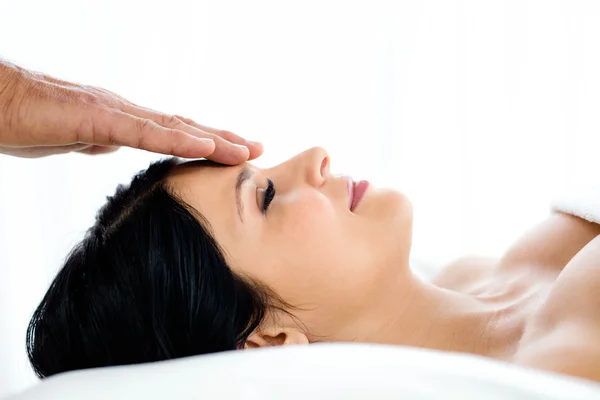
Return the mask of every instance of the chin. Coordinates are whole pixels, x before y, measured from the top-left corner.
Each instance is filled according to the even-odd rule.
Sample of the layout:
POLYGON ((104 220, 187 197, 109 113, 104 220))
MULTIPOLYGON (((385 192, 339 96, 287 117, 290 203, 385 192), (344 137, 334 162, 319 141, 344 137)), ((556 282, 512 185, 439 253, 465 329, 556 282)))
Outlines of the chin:
POLYGON ((396 190, 384 189, 374 189, 367 200, 357 208, 357 213, 367 217, 369 226, 368 231, 369 238, 368 242, 376 251, 371 253, 375 256, 374 263, 380 267, 376 269, 380 278, 387 281, 397 274, 399 266, 408 264, 412 243, 413 209, 412 203, 406 195, 396 190))
POLYGON ((412 239, 413 215, 413 205, 409 198, 404 194, 398 191, 389 190, 385 195, 386 199, 385 215, 384 218, 390 230, 394 232, 395 241, 395 247, 408 251, 410 250, 412 239))
POLYGON ((369 217, 378 226, 377 230, 382 233, 385 237, 389 237, 398 246, 399 242, 410 242, 412 236, 413 206, 409 198, 404 194, 396 190, 384 189, 374 189, 367 201, 357 207, 357 213, 369 217))
POLYGON ((393 218, 397 217, 404 220, 409 218, 412 222, 413 210, 413 206, 411 201, 404 193, 394 190, 385 189, 378 192, 379 208, 383 208, 388 216, 393 218))
POLYGON ((353 212, 371 218, 383 220, 394 220, 398 218, 404 220, 408 218, 412 220, 413 207, 411 202, 407 196, 399 191, 388 189, 370 188, 367 194, 357 206, 353 212))

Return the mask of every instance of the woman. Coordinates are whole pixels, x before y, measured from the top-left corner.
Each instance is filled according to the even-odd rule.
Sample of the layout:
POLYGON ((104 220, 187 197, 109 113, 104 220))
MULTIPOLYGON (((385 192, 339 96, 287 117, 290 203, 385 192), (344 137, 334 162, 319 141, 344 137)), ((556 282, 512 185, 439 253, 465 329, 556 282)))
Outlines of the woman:
POLYGON ((553 213, 547 220, 521 238, 498 260, 468 257, 449 264, 433 282, 425 282, 412 273, 409 264, 412 222, 412 205, 402 193, 375 188, 330 174, 327 152, 315 147, 271 169, 260 170, 248 164, 228 168, 203 161, 179 164, 174 158, 156 163, 135 177, 129 187, 120 187, 98 214, 96 223, 70 255, 31 320, 27 337, 29 359, 40 378, 72 369, 145 362, 227 350, 326 341, 351 341, 395 344, 470 353, 600 381, 600 271, 597 260, 600 253, 600 226, 566 214, 553 213))

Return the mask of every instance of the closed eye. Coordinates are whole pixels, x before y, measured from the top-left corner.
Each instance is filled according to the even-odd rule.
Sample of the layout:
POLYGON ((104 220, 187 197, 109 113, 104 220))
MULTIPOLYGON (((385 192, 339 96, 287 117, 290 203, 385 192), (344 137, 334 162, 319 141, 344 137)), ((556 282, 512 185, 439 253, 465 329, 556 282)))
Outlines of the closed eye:
POLYGON ((268 178, 267 179, 267 188, 263 190, 264 192, 264 198, 262 203, 262 207, 261 207, 263 215, 266 215, 266 213, 270 204, 274 198, 276 193, 275 190, 273 182, 268 178))

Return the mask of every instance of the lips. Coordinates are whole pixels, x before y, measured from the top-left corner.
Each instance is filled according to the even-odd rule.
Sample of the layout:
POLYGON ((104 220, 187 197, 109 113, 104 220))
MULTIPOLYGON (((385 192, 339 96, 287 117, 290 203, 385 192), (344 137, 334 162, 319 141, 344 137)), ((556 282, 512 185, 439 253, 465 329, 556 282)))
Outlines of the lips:
POLYGON ((352 180, 352 178, 345 176, 346 181, 348 186, 348 193, 349 205, 350 211, 354 211, 364 196, 367 190, 369 185, 368 181, 363 180, 356 182, 352 180))

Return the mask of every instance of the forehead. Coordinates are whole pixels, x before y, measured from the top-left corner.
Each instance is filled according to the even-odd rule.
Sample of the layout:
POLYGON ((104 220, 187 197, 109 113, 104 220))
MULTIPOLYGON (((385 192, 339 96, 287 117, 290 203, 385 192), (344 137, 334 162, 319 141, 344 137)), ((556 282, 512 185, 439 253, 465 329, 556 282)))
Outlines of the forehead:
POLYGON ((218 242, 222 243, 239 231, 239 226, 235 198, 235 184, 237 176, 242 168, 250 164, 245 164, 234 166, 224 166, 203 160, 185 163, 178 166, 173 170, 168 179, 168 183, 173 190, 182 200, 201 214, 210 225, 211 230, 218 242))

